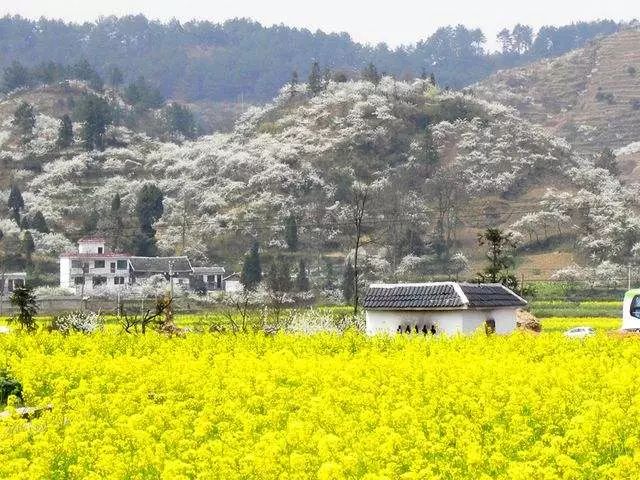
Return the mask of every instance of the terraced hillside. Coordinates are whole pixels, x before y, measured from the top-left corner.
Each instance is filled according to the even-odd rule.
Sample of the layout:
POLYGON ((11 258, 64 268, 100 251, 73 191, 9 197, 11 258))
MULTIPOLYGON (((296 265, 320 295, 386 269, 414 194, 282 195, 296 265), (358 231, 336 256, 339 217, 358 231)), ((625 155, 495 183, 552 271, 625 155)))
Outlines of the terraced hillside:
POLYGON ((617 34, 594 41, 585 47, 553 60, 542 61, 520 68, 499 72, 472 88, 482 98, 507 104, 519 110, 525 118, 548 128, 555 134, 566 138, 579 152, 594 153, 606 148, 619 149, 640 139, 640 30, 628 29, 617 34))

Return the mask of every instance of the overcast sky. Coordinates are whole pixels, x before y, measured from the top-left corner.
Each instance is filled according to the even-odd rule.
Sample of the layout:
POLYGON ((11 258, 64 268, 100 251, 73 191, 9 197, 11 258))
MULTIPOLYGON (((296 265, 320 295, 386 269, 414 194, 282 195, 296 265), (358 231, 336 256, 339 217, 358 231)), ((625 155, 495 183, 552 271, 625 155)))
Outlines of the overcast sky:
POLYGON ((521 22, 537 27, 548 24, 560 25, 582 20, 605 18, 628 20, 640 15, 632 0, 529 0, 525 2, 516 0, 441 0, 437 1, 391 0, 380 2, 373 0, 184 0, 177 1, 151 0, 0 0, 0 13, 5 14, 18 14, 34 19, 42 16, 77 21, 93 20, 102 15, 120 15, 142 13, 150 18, 165 20, 176 18, 180 20, 203 19, 217 22, 236 17, 249 17, 267 25, 283 23, 287 25, 336 32, 346 31, 357 41, 368 43, 385 42, 392 46, 413 43, 430 35, 440 26, 462 23, 468 26, 482 28, 492 46, 496 33, 503 27, 521 22))

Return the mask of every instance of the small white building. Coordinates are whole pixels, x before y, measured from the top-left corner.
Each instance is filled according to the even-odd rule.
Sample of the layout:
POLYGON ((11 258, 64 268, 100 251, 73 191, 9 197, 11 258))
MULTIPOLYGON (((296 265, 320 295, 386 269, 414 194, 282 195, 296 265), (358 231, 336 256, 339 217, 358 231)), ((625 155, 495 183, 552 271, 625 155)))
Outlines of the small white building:
POLYGON ((224 281, 225 271, 224 267, 218 266, 205 266, 203 267, 193 267, 193 277, 203 282, 207 291, 220 291, 225 289, 224 285, 225 285, 224 281))
POLYGON ((475 284, 450 282, 416 284, 375 284, 370 286, 363 301, 366 312, 366 330, 369 335, 414 332, 428 332, 433 331, 450 335, 459 334, 470 334, 485 326, 501 334, 510 333, 516 329, 516 311, 528 304, 525 300, 501 284, 475 284))
POLYGON ((0 272, 0 291, 3 295, 7 295, 12 293, 16 288, 25 286, 26 281, 26 272, 6 272, 4 273, 0 272))

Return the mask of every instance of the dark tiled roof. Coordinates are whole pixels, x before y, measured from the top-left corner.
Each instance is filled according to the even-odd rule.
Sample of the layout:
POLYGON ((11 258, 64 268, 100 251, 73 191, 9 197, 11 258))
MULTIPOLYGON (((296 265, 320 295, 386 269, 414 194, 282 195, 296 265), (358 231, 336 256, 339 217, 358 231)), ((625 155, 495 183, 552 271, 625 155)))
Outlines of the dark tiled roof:
POLYGON ((364 301, 365 309, 382 310, 439 310, 477 308, 515 307, 525 306, 526 302, 512 292, 501 285, 487 284, 455 284, 451 282, 441 282, 443 283, 373 286, 367 291, 364 301), (461 290, 464 294, 465 298, 459 294, 461 290))
POLYGON ((224 267, 218 266, 208 266, 206 267, 193 267, 193 273, 196 274, 204 275, 217 274, 222 274, 226 273, 224 267))
POLYGON ((526 302, 517 296, 512 292, 501 285, 487 284, 459 284, 469 302, 469 307, 474 308, 497 307, 514 307, 526 305, 526 302))
POLYGON ((138 273, 167 273, 171 271, 178 273, 192 272, 191 264, 186 256, 182 256, 180 257, 131 257, 130 260, 133 270, 138 273))
POLYGON ((401 285, 386 287, 371 287, 367 292, 364 302, 364 307, 370 309, 439 309, 462 308, 464 305, 462 300, 455 290, 452 284, 448 283, 440 284, 410 285, 403 286, 401 285))

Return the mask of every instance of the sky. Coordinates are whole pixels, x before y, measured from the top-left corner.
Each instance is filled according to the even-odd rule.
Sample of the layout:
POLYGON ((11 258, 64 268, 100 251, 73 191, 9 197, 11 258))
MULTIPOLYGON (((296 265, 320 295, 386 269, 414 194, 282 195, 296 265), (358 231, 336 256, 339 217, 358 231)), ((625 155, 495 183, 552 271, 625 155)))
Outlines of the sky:
POLYGON ((605 18, 616 20, 629 20, 640 15, 631 0, 529 0, 525 2, 514 0, 443 0, 438 1, 394 0, 382 2, 374 0, 185 0, 176 1, 155 0, 0 0, 0 15, 16 14, 35 19, 42 16, 73 21, 90 21, 106 15, 121 15, 142 13, 151 19, 168 20, 175 18, 182 21, 197 19, 218 22, 237 17, 249 17, 266 25, 281 24, 331 32, 348 32, 356 41, 373 44, 385 42, 391 46, 414 43, 427 37, 439 27, 451 24, 463 24, 469 27, 480 27, 486 34, 489 47, 494 47, 496 33, 506 26, 522 23, 538 28, 543 25, 564 25, 575 21, 605 18))

